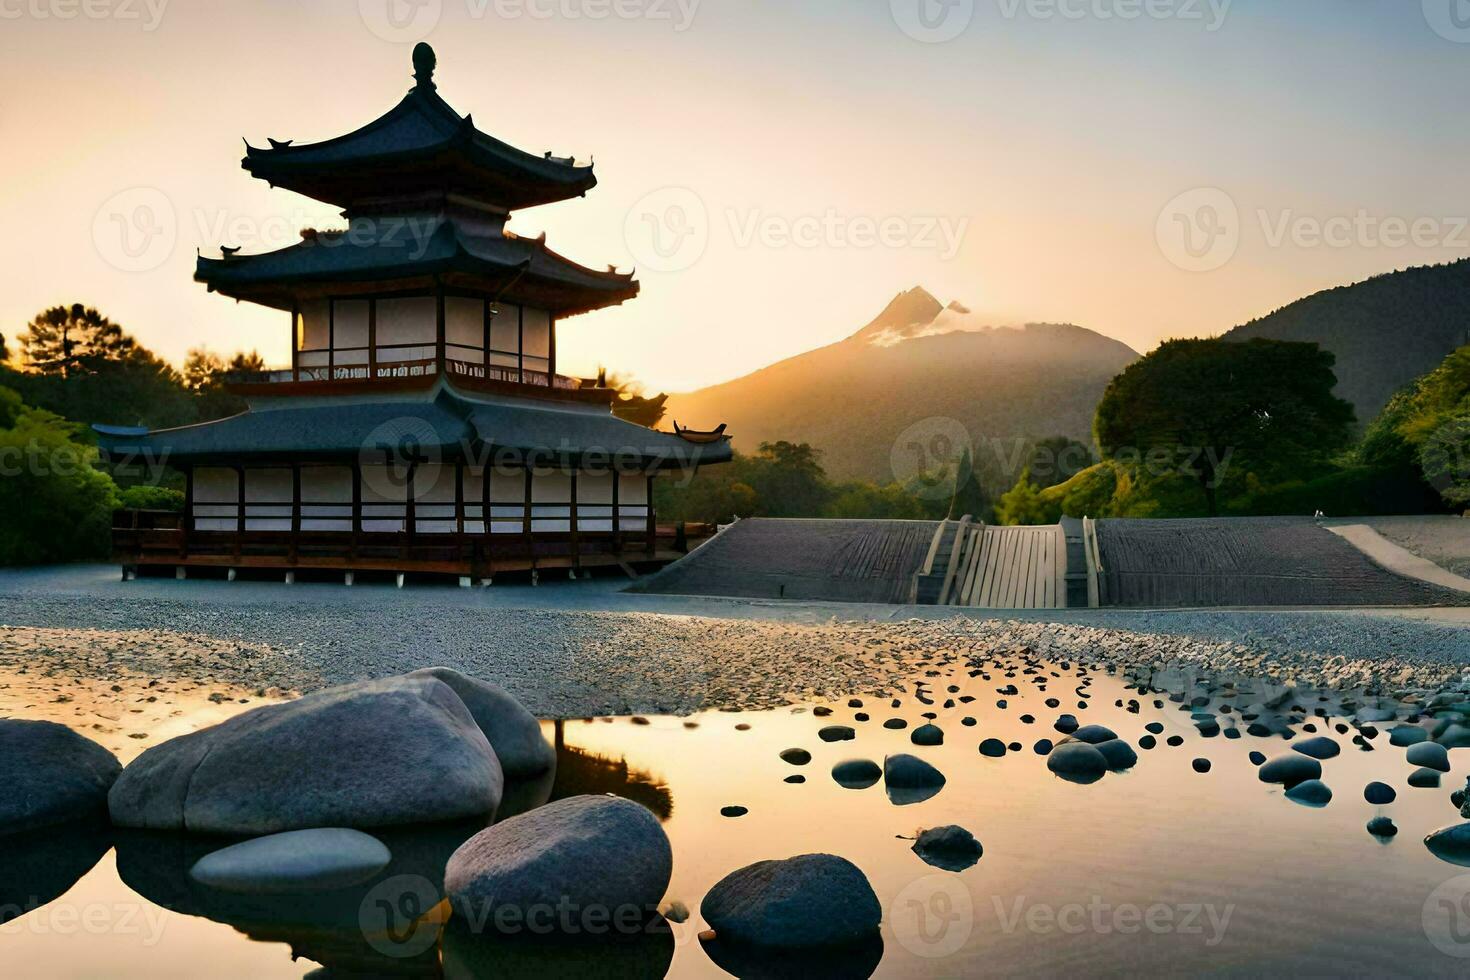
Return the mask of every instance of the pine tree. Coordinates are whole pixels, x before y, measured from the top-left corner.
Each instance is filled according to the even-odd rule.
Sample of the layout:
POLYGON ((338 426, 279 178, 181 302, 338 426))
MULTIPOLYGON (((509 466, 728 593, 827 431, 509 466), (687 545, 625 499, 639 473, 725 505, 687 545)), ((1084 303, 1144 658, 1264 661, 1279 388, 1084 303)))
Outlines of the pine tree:
POLYGON ((93 373, 101 362, 126 360, 136 349, 136 342, 117 325, 93 308, 74 303, 71 307, 59 306, 46 310, 33 319, 20 339, 27 366, 43 374, 59 375, 64 378, 78 374, 93 373))

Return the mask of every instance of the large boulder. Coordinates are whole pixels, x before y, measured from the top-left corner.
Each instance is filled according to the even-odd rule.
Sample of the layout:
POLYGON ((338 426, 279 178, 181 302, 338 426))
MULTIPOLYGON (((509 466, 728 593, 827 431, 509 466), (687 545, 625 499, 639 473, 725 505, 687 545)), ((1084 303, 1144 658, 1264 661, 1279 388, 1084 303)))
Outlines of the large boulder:
POLYGON ((1470 866, 1470 822, 1445 827, 1435 831, 1425 837, 1424 842, 1427 848, 1437 857, 1447 862, 1463 866, 1470 866))
POLYGON ((1319 779, 1323 773, 1319 760, 1299 754, 1284 754, 1274 758, 1262 765, 1258 771, 1258 777, 1262 782, 1281 784, 1288 788, 1309 780, 1319 779))
POLYGON ((964 870, 974 865, 983 854, 983 847, 970 831, 957 825, 949 825, 940 827, 921 830, 912 846, 912 850, 929 865, 956 872, 964 870))
POLYGON ((632 929, 655 915, 672 875, 672 848, 661 824, 646 807, 614 796, 578 796, 557 801, 489 827, 465 842, 451 857, 445 871, 445 887, 455 912, 474 926, 507 932, 561 926, 565 914, 573 928, 584 929, 596 921, 604 927, 622 922, 632 929))
POLYGON ((701 904, 701 913, 720 941, 780 948, 806 948, 839 946, 871 938, 880 928, 882 908, 864 873, 846 859, 828 854, 806 854, 782 860, 761 861, 733 872, 712 886, 701 904))
POLYGON ((430 677, 398 677, 335 688, 288 702, 254 709, 215 726, 173 739, 147 751, 126 768, 111 790, 108 803, 114 824, 126 827, 243 835, 259 835, 317 827, 377 827, 454 820, 492 814, 502 799, 503 774, 495 752, 458 694, 444 682, 430 677))
POLYGON ((1085 742, 1062 742, 1047 755, 1047 767, 1054 774, 1071 782, 1087 784, 1100 780, 1109 769, 1108 759, 1097 747, 1085 742))
POLYGON ((324 891, 353 886, 372 879, 390 863, 392 854, 380 840, 359 831, 343 828, 322 828, 286 832, 252 839, 211 852, 195 863, 189 873, 193 880, 211 888, 248 894, 289 894, 324 891))
POLYGON ((109 750, 61 725, 50 722, 0 718, 0 836, 105 814, 108 791, 123 768, 109 750))
POLYGON ((412 672, 408 677, 430 677, 442 681, 457 693, 493 748, 507 779, 522 779, 536 776, 552 768, 556 761, 555 749, 543 736, 539 722, 512 695, 493 683, 467 676, 454 669, 443 667, 433 667, 412 672))

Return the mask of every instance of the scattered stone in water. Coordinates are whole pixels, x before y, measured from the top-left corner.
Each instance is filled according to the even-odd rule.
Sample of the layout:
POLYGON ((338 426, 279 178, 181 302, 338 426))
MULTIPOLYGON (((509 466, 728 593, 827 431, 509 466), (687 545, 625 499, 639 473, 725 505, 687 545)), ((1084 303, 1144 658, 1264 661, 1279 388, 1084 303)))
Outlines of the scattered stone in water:
POLYGON ((1192 762, 1192 767, 1196 773, 1208 773, 1212 767, 1210 759, 1202 758, 1195 758, 1192 762))
POLYGON ((780 752, 780 758, 789 764, 796 766, 803 766, 809 763, 812 757, 809 751, 799 748, 789 748, 780 752))
MULTIPOLYGON (((31 830, 105 814, 109 791, 124 767, 106 748, 55 722, 0 718, 0 809, 0 835, 31 830)), ((0 912, 0 922, 9 918, 0 912)))
POLYGON ((1146 730, 1151 733, 1156 735, 1164 733, 1164 726, 1162 723, 1155 721, 1145 725, 1146 730))
POLYGON ((1001 740, 994 738, 990 738, 983 740, 979 747, 979 753, 987 757, 994 758, 1003 757, 1006 753, 1006 745, 1001 740))
POLYGON ((1107 760, 1109 768, 1113 770, 1123 770, 1131 768, 1137 763, 1138 759, 1136 753, 1128 743, 1120 739, 1116 738, 1096 743, 1095 747, 1107 760))
POLYGON ((874 761, 863 759, 855 759, 836 763, 831 772, 834 781, 844 788, 853 789, 864 789, 875 785, 882 776, 882 769, 874 761))
POLYGON ((883 728, 891 730, 901 730, 907 728, 908 722, 903 719, 897 718, 891 718, 883 723, 883 728))
POLYGON ((1412 725, 1403 725, 1391 729, 1389 733, 1390 744, 1397 747, 1405 747, 1429 740, 1429 733, 1422 728, 1412 725))
POLYGON ((883 770, 885 785, 891 801, 900 806, 927 799, 944 786, 946 780, 942 773, 928 762, 908 754, 896 754, 885 758, 883 770))
POLYGON ((864 707, 864 702, 858 698, 852 698, 847 702, 847 706, 851 708, 860 708, 864 707))
POLYGON ((943 732, 938 726, 931 724, 926 724, 914 730, 911 734, 911 742, 916 745, 925 746, 935 746, 943 744, 944 738, 943 732))
POLYGON ((983 854, 983 846, 968 830, 956 825, 921 830, 911 849, 929 865, 953 872, 962 871, 974 865, 983 854))
POLYGON ((1166 740, 1166 745, 1173 747, 1183 746, 1184 740, 1182 736, 1177 734, 1169 736, 1166 740))
POLYGON ((1048 755, 1052 750, 1054 746, 1051 740, 1043 738, 1037 741, 1032 748, 1035 754, 1043 756, 1048 755))
POLYGON ((1155 748, 1157 744, 1156 738, 1151 734, 1145 734, 1139 738, 1138 743, 1139 747, 1146 750, 1151 750, 1155 748))
POLYGON ((785 777, 784 782, 792 784, 800 784, 806 782, 806 777, 801 774, 794 774, 785 777))
POLYGON ((1367 831, 1372 835, 1379 838, 1392 838, 1399 832, 1392 819, 1386 816, 1377 816, 1367 822, 1367 831))
POLYGON ((1310 757, 1294 753, 1287 753, 1276 757, 1262 765, 1258 771, 1258 778, 1263 782, 1283 785, 1289 788, 1305 781, 1319 779, 1322 774, 1320 761, 1310 757))
POLYGON ((815 717, 826 717, 831 715, 833 711, 829 706, 818 706, 813 708, 812 712, 815 717))
POLYGON ((819 738, 825 742, 847 741, 855 738, 855 730, 849 726, 835 725, 823 727, 818 733, 819 738))
POLYGON ((961 719, 961 724, 966 727, 974 727, 977 723, 976 719, 970 716, 967 716, 961 719))
POLYGON ((1334 758, 1340 754, 1341 749, 1337 742, 1327 736, 1319 736, 1292 744, 1292 750, 1319 760, 1324 760, 1334 758))
POLYGON ((1391 804, 1396 798, 1396 791, 1390 786, 1384 783, 1375 781, 1368 784, 1364 791, 1364 798, 1368 803, 1376 805, 1384 805, 1391 804))
POLYGON ((1410 746, 1406 754, 1406 758, 1409 764, 1444 772, 1450 772, 1450 765, 1447 751, 1444 746, 1434 742, 1425 741, 1410 746))
POLYGON ((1251 763, 1256 766, 1259 766, 1266 762, 1267 757, 1262 752, 1252 750, 1249 754, 1248 758, 1251 763))
POLYGON ((740 731, 747 731, 751 729, 751 725, 748 723, 739 723, 734 726, 735 730, 740 731))
POLYGON ((721 808, 720 812, 722 816, 729 818, 739 817, 745 815, 749 812, 747 807, 739 805, 728 805, 721 808))
POLYGON ((1047 767, 1054 774, 1069 781, 1085 784, 1096 782, 1105 775, 1109 767, 1107 758, 1098 748, 1088 743, 1068 741, 1056 746, 1047 757, 1047 767))
POLYGON ((1332 795, 1330 788, 1319 779, 1312 778, 1302 781, 1290 787, 1286 790, 1285 796, 1294 802, 1304 805, 1315 807, 1325 806, 1330 802, 1332 795))
POLYGON ((1409 775, 1407 782, 1409 786, 1416 788, 1438 788, 1440 784, 1440 771, 1428 768, 1419 768, 1409 775))
POLYGON ((1057 718, 1053 726, 1055 730, 1062 734, 1071 734, 1076 732, 1080 726, 1075 716, 1068 714, 1063 714, 1057 718))
POLYGON ((1032 724, 1035 720, 1034 716, 1027 714, 1020 715, 1020 721, 1024 724, 1032 724))
POLYGON ((376 838, 356 830, 341 828, 321 828, 286 832, 256 838, 209 853, 195 863, 189 873, 192 879, 207 887, 229 892, 264 895, 324 891, 353 886, 369 880, 379 873, 391 860, 390 850, 376 838))
POLYGON ((871 717, 865 712, 856 712, 854 715, 854 719, 859 722, 867 722, 871 717))
POLYGON ((1094 724, 1081 727, 1072 733, 1073 738, 1078 741, 1094 744, 1115 740, 1117 736, 1113 731, 1101 725, 1094 724))
POLYGON ((1436 830, 1424 839, 1425 846, 1437 857, 1447 862, 1462 866, 1470 867, 1470 823, 1461 823, 1436 830))
POLYGON ((777 949, 829 948, 850 944, 877 934, 883 909, 866 878, 858 868, 846 859, 828 854, 808 854, 781 860, 757 862, 727 875, 712 887, 701 904, 701 913, 720 941, 732 941, 777 949))

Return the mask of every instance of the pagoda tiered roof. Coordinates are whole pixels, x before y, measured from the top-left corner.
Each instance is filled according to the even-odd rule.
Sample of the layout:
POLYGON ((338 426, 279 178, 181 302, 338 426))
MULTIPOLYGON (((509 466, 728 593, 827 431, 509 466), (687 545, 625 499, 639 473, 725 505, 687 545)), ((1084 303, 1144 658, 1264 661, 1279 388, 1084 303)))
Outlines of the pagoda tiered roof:
POLYGON ((580 197, 597 184, 591 165, 578 166, 574 159, 532 154, 516 148, 477 129, 470 115, 462 117, 438 95, 432 77, 435 56, 426 44, 414 49, 417 85, 390 111, 352 133, 317 143, 303 144, 271 139, 269 147, 248 146, 242 166, 254 176, 321 201, 347 208, 391 194, 395 196, 427 192, 458 193, 509 211, 580 197))
POLYGON ((163 458, 175 463, 246 462, 254 460, 319 459, 365 459, 375 452, 374 440, 386 429, 413 432, 418 450, 438 459, 456 459, 468 455, 494 463, 579 464, 589 461, 652 469, 678 468, 728 461, 732 456, 729 441, 695 445, 674 434, 652 430, 596 409, 546 406, 526 401, 475 399, 442 382, 415 398, 365 398, 262 399, 244 413, 221 420, 156 431, 96 425, 99 447, 109 458, 163 458))
POLYGON ((403 219, 401 234, 387 228, 390 218, 378 222, 380 233, 370 237, 349 231, 319 234, 282 249, 253 256, 229 255, 221 259, 197 258, 195 279, 225 295, 288 310, 303 287, 352 285, 390 290, 395 284, 428 276, 446 284, 494 291, 513 290, 513 299, 547 309, 557 316, 569 316, 621 303, 638 295, 639 285, 631 273, 589 269, 550 250, 542 238, 533 239, 506 234, 473 235, 462 230, 451 220, 437 219, 430 234, 416 234, 413 219, 403 219))

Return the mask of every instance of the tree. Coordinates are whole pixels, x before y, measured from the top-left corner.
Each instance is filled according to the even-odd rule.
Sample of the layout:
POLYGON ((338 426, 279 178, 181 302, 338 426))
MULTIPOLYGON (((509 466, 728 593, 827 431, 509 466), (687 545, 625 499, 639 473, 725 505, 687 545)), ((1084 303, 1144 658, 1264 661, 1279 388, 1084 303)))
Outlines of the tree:
POLYGON ((33 564, 105 556, 113 508, 117 505, 117 491, 112 479, 96 468, 97 450, 79 439, 78 427, 51 413, 23 405, 17 393, 0 388, 0 480, 0 512, 6 516, 0 523, 0 564, 33 564))
POLYGON ((203 347, 191 349, 187 354, 181 376, 183 386, 197 398, 198 419, 205 421, 227 417, 245 411, 248 406, 245 400, 227 391, 225 386, 229 375, 264 371, 263 361, 257 351, 238 352, 228 361, 203 347))
POLYGON ((955 481, 947 516, 950 520, 957 520, 966 515, 971 515, 975 520, 986 521, 992 516, 992 502, 981 484, 979 475, 976 473, 970 448, 966 446, 957 465, 955 481))
POLYGON ((1234 474, 1256 473, 1262 481, 1309 473, 1350 442, 1353 420, 1352 406, 1334 396, 1333 356, 1313 344, 1259 340, 1243 342, 1192 339, 1168 341, 1127 368, 1110 383, 1095 414, 1094 434, 1105 458, 1121 461, 1153 477, 1186 475, 1200 487, 1208 514, 1218 514, 1218 496, 1234 474))
POLYGON ((27 364, 31 369, 44 374, 54 374, 67 378, 79 373, 94 373, 103 362, 125 360, 136 348, 136 342, 116 324, 93 308, 78 303, 70 306, 57 306, 46 310, 31 320, 20 340, 27 364))
POLYGON ((1077 440, 1064 436, 1054 436, 1038 441, 1033 447, 1027 467, 1025 476, 1039 488, 1044 489, 1064 483, 1096 462, 1090 448, 1077 440))
POLYGON ((1426 439, 1420 451, 1420 461, 1424 477, 1440 494, 1446 503, 1459 508, 1470 506, 1470 411, 1448 418, 1426 439))

